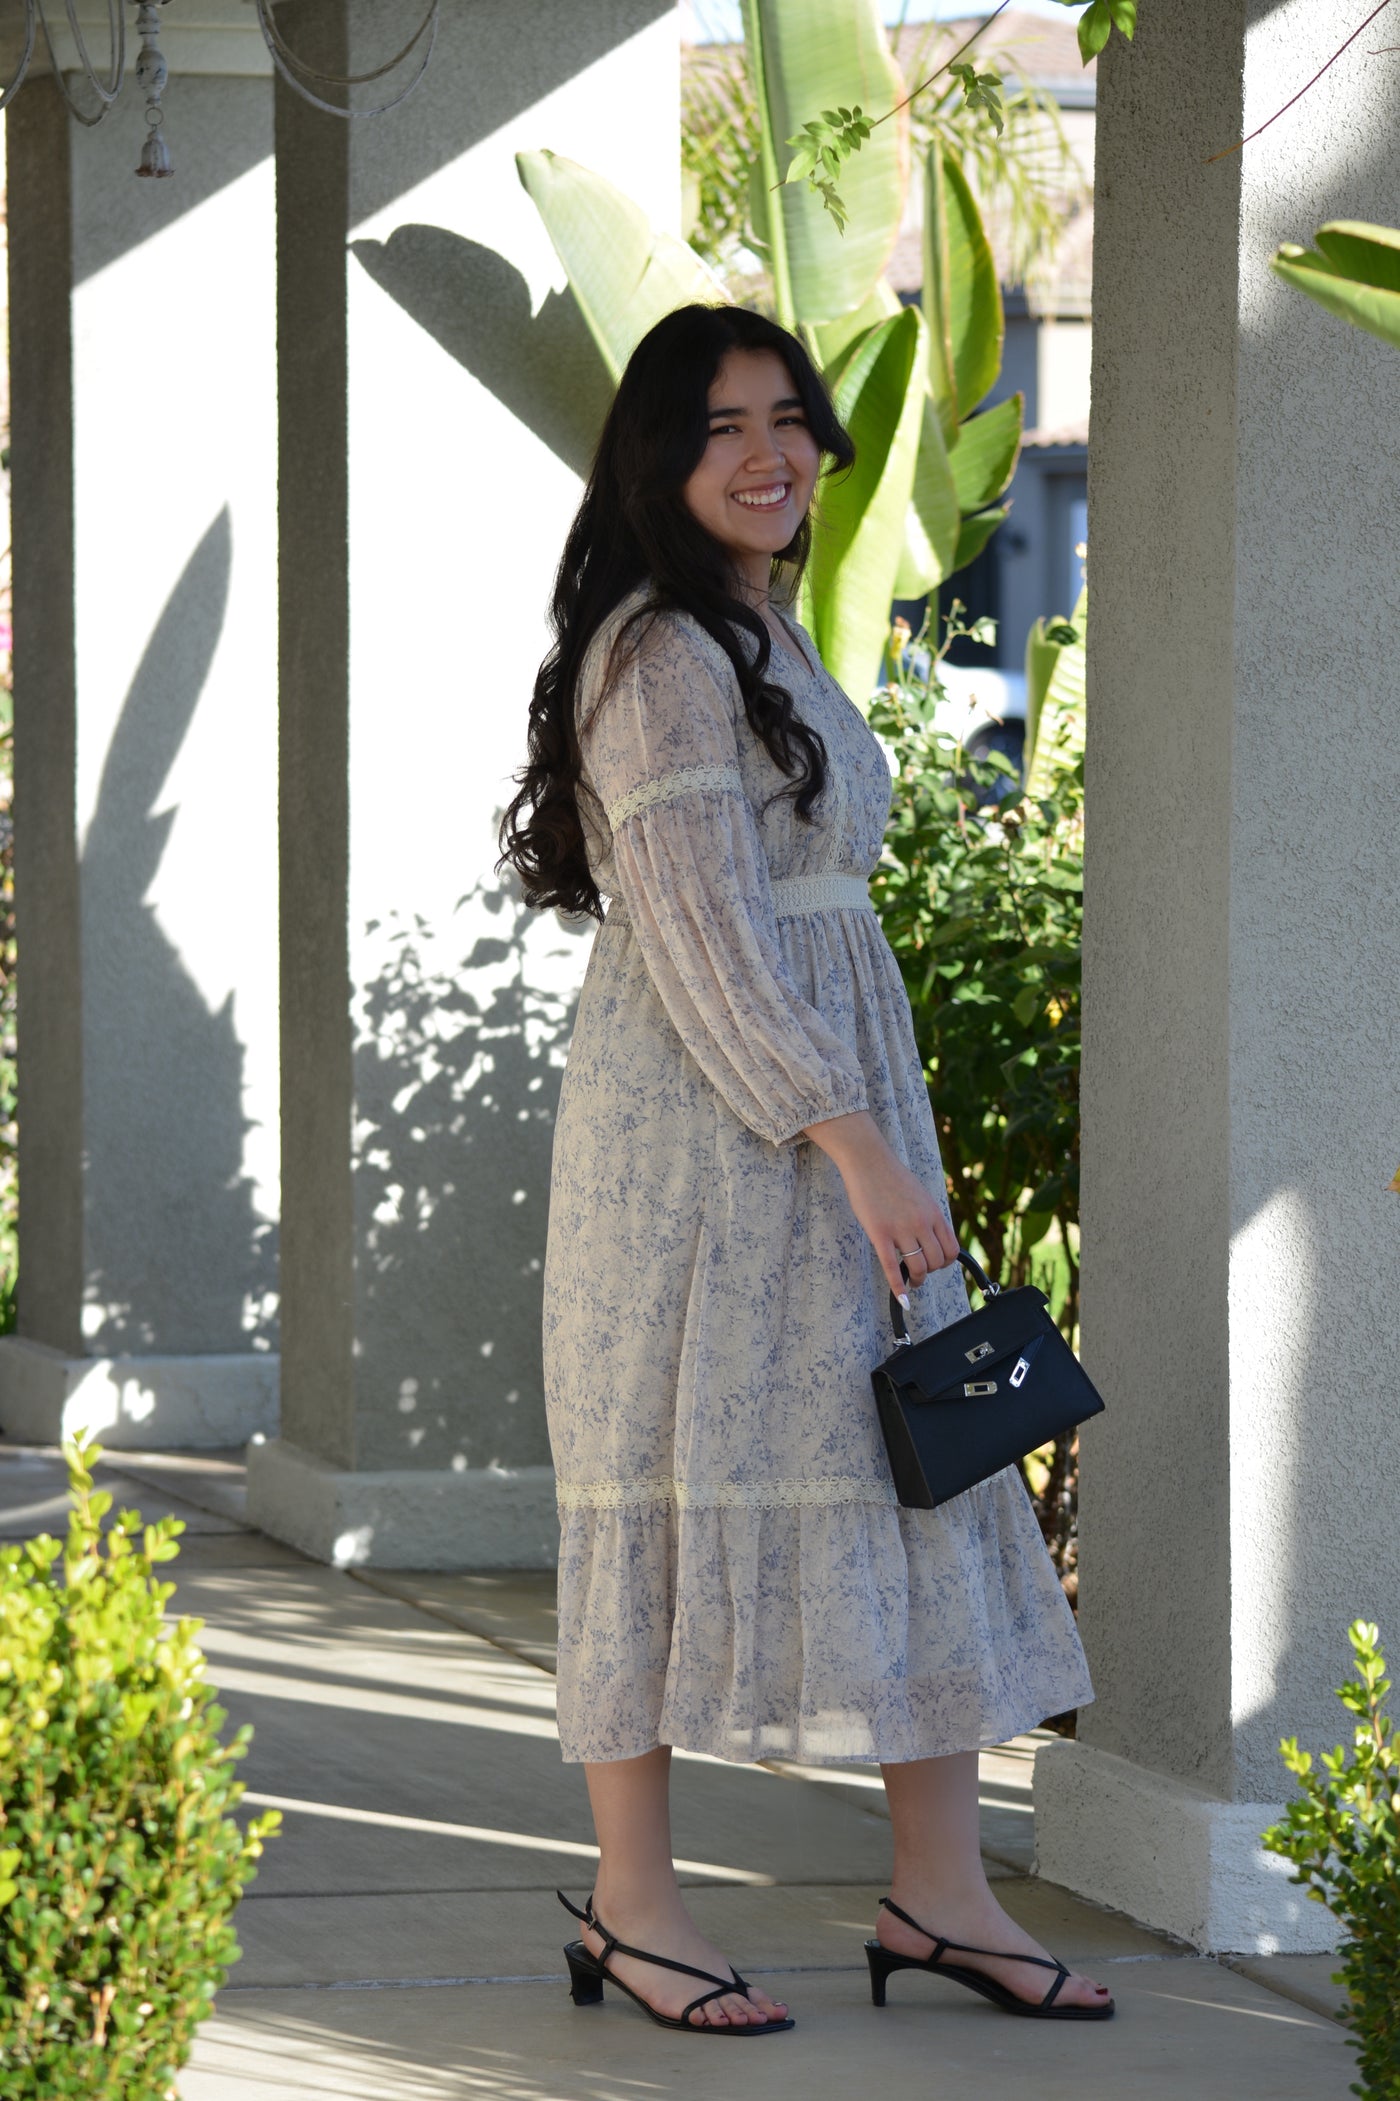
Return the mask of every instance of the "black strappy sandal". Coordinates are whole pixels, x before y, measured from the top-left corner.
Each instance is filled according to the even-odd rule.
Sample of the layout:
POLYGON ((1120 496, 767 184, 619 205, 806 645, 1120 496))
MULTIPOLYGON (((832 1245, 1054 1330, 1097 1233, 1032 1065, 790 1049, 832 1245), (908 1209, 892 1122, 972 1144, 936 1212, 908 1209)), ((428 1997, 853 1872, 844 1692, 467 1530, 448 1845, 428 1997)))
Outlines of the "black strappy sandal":
POLYGON ((876 2008, 885 2006, 887 1978, 896 1970, 913 1969, 933 1972, 972 1989, 1005 2010, 1018 2015, 1044 2019, 1092 2021, 1110 2018, 1116 2010, 1111 1996, 1101 2007, 1053 2003, 1070 1973, 1065 1965, 1050 1958, 995 1951, 959 1944, 931 1933, 890 1899, 881 1898, 880 1905, 933 1943, 932 1955, 923 1959, 891 1951, 876 1939, 865 1942, 871 1980, 872 1999, 876 2008), (947 1949, 1030 1963, 1053 1970, 1056 1976, 1041 2001, 1032 2003, 1019 1998, 998 1981, 975 1969, 943 1962, 940 1958, 947 1949))
POLYGON ((792 2029, 796 2023, 790 2018, 755 2023, 719 2025, 691 2022, 690 2015, 711 2001, 735 1991, 746 1995, 748 1987, 736 1971, 729 1981, 692 1966, 623 1944, 607 1930, 593 1912, 591 1897, 585 1910, 577 1909, 562 1892, 555 1891, 562 1905, 576 1918, 600 1935, 605 1943, 601 1956, 595 1957, 580 1940, 566 1944, 564 1951, 569 1970, 571 1998, 576 2007, 602 2003, 604 1979, 621 1989, 660 2026, 702 2035, 744 2037, 759 2036, 792 2029), (607 1960, 614 1952, 702 1980, 715 1987, 692 2000, 679 2017, 669 2017, 658 2012, 606 1967, 607 1960))

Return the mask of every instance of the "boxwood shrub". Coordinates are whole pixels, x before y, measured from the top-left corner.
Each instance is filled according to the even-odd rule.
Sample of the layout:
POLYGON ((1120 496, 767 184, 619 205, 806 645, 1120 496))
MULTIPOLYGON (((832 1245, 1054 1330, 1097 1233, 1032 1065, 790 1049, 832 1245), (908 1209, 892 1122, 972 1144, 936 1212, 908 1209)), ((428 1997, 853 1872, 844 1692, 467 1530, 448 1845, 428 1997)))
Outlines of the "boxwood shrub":
POLYGON ((174 1584, 156 1579, 156 1567, 176 1557, 180 1520, 144 1525, 137 1511, 121 1511, 103 1532, 113 1498, 93 1485, 99 1446, 80 1438, 64 1446, 73 1502, 66 1542, 45 1536, 0 1549, 0 2094, 89 2101, 171 2101, 196 2030, 238 1953, 230 1916, 278 1817, 270 1812, 242 1830, 229 1813, 244 1790, 233 1774, 252 1733, 246 1726, 221 1743, 225 1714, 205 1678, 198 1620, 165 1617, 174 1584))

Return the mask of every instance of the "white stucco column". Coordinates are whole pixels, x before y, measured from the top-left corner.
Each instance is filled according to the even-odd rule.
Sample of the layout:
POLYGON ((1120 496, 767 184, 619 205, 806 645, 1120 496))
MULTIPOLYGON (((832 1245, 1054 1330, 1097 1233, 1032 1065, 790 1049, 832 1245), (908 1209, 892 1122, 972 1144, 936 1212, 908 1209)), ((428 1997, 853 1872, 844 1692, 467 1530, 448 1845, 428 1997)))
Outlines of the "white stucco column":
MULTIPOLYGON (((538 1354, 551 1120, 587 940, 526 912, 494 871, 496 823, 519 763, 551 581, 609 390, 546 235, 514 169, 516 151, 545 146, 601 171, 667 224, 679 217, 679 30, 669 0, 480 0, 446 9, 425 84, 400 110, 349 127, 278 90, 284 1336, 282 1437, 250 1454, 250 1508, 257 1523, 320 1557, 395 1565, 547 1565, 557 1546, 538 1354)), ((293 0, 278 12, 290 43, 324 71, 361 73, 394 48, 382 7, 293 0)))
POLYGON ((1335 1944, 1337 1928, 1257 1843, 1292 1788, 1276 1745, 1293 1732, 1316 1753, 1351 1734, 1333 1690, 1350 1672, 1349 1621, 1374 1618, 1400 1661, 1400 1451, 1395 1432, 1395 1367, 1400 1355, 1400 1201, 1386 1187, 1400 1153, 1395 1054, 1400 953, 1400 859, 1395 852, 1400 356, 1325 315, 1268 274, 1270 252, 1334 217, 1400 222, 1396 69, 1359 47, 1240 155, 1206 160, 1267 119, 1334 50, 1338 25, 1300 0, 1180 0, 1145 11, 1131 49, 1116 39, 1100 64, 1091 465, 1084 1126, 1084 1357, 1109 1406, 1083 1436, 1080 1619, 1099 1696, 1071 1741, 1038 1756, 1035 1798, 1040 1872, 1212 1950, 1310 1950, 1335 1944))
MULTIPOLYGON (((274 1425, 276 1403, 275 403, 271 67, 250 10, 236 0, 187 0, 163 33, 173 180, 140 180, 133 174, 145 135, 142 98, 131 76, 115 111, 94 131, 71 120, 39 57, 8 114, 21 1113, 19 1334, 0 1341, 0 1427, 11 1438, 45 1441, 87 1423, 110 1445, 221 1445, 274 1425)), ((108 11, 83 0, 79 14, 100 60, 108 11)))

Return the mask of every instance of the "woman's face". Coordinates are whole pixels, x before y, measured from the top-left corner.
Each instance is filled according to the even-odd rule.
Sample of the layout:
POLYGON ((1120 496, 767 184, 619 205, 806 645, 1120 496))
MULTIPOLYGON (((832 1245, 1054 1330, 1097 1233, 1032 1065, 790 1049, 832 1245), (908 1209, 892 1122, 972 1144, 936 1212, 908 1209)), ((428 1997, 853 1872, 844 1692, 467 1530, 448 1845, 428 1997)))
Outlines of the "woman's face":
POLYGON ((682 489, 683 499, 696 520, 731 553, 740 569, 766 585, 769 561, 791 542, 810 504, 821 457, 786 364, 773 350, 734 351, 725 355, 709 394, 709 437, 701 460, 682 489))

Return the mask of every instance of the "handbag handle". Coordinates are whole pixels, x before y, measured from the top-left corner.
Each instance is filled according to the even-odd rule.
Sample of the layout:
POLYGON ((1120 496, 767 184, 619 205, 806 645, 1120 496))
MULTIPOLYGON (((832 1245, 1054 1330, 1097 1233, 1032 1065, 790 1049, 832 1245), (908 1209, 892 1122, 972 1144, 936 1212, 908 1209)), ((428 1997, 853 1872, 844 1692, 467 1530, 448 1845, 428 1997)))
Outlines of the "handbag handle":
MULTIPOLYGON (((985 1299, 996 1297, 1000 1291, 1000 1286, 991 1280, 973 1257, 959 1247, 956 1259, 970 1277, 972 1282, 985 1299)), ((897 1297, 891 1292, 889 1296, 891 1322, 897 1346, 908 1346, 912 1344, 902 1308, 897 1297)), ((905 1282, 909 1282, 907 1268, 901 1260, 900 1269, 905 1282)))

